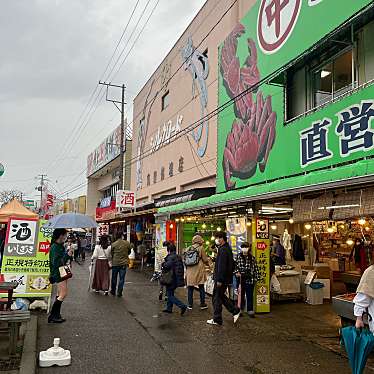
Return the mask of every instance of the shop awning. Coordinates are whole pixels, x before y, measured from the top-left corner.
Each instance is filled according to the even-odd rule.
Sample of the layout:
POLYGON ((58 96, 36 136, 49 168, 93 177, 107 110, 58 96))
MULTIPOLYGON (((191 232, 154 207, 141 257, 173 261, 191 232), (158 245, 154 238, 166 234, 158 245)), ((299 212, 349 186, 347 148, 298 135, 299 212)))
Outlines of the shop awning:
POLYGON ((33 219, 38 218, 38 214, 35 213, 23 206, 18 200, 14 199, 13 200, 3 206, 0 210, 0 223, 7 223, 9 218, 11 217, 22 218, 29 218, 33 219))
POLYGON ((353 164, 342 166, 338 168, 311 172, 304 175, 285 179, 281 179, 268 183, 250 186, 242 189, 234 190, 204 198, 175 205, 161 208, 158 211, 159 214, 180 214, 205 209, 219 207, 258 200, 274 199, 288 196, 289 197, 295 194, 316 191, 320 191, 324 189, 357 185, 374 181, 374 159, 368 159, 366 160, 361 160, 353 164), (321 183, 315 184, 314 182, 316 173, 321 183))
POLYGON ((168 195, 162 196, 154 201, 155 207, 158 208, 172 206, 189 202, 203 198, 206 198, 213 195, 215 192, 215 188, 200 188, 198 189, 190 190, 172 195, 168 195))

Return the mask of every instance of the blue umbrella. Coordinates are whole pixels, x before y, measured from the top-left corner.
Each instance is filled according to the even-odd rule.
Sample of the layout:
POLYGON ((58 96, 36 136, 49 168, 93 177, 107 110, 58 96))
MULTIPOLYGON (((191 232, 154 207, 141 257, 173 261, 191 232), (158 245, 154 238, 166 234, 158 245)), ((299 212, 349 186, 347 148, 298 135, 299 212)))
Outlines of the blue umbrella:
POLYGON ((47 222, 43 227, 55 229, 58 228, 95 228, 99 225, 89 216, 77 213, 65 213, 54 217, 47 222))
POLYGON ((373 350, 374 346, 374 335, 368 329, 358 330, 354 326, 350 326, 342 329, 342 335, 352 371, 353 374, 362 374, 364 370, 369 354, 373 350))

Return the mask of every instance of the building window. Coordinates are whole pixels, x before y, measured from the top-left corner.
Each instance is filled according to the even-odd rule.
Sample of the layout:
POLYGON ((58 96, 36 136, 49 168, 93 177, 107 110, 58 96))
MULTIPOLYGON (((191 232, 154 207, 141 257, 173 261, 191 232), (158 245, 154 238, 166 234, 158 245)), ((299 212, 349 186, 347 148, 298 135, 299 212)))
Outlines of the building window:
POLYGON ((167 91, 162 97, 162 111, 166 109, 169 105, 169 91, 167 91))
POLYGON ((173 162, 170 162, 169 165, 169 177, 172 177, 174 173, 174 169, 173 162))
POLYGON ((179 159, 178 171, 181 173, 183 172, 184 168, 184 159, 185 158, 181 157, 179 159))
POLYGON ((150 174, 148 174, 147 177, 147 186, 150 186, 150 174))
POLYGON ((313 107, 317 107, 326 103, 348 92, 354 88, 353 59, 353 50, 351 49, 341 54, 340 54, 318 68, 312 73, 313 101, 313 107))
POLYGON ((153 183, 156 184, 157 182, 157 171, 154 171, 153 176, 153 183))
POLYGON ((161 180, 162 182, 165 178, 165 168, 163 167, 161 167, 160 178, 161 176, 161 180))

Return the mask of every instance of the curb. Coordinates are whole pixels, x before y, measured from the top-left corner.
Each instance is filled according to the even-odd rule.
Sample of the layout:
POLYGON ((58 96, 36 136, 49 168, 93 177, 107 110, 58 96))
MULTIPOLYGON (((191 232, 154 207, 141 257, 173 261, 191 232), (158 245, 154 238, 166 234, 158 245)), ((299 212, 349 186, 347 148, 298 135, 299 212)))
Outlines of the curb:
POLYGON ((19 372, 19 374, 35 374, 36 366, 36 355, 37 333, 37 315, 31 315, 31 319, 27 326, 24 342, 21 361, 19 372))

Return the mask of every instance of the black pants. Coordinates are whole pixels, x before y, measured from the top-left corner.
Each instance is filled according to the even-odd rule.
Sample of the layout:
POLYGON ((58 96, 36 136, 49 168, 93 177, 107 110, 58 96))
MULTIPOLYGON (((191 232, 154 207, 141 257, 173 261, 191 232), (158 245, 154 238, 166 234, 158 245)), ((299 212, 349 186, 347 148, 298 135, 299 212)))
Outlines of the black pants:
POLYGON ((233 315, 234 315, 240 312, 240 309, 234 305, 234 302, 227 297, 225 293, 227 289, 227 285, 222 285, 221 287, 217 287, 217 285, 215 282, 213 293, 213 297, 212 301, 214 310, 214 314, 213 318, 216 323, 221 324, 222 324, 223 320, 222 319, 222 305, 224 305, 227 310, 233 315))

